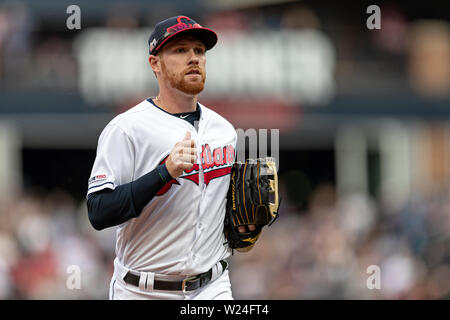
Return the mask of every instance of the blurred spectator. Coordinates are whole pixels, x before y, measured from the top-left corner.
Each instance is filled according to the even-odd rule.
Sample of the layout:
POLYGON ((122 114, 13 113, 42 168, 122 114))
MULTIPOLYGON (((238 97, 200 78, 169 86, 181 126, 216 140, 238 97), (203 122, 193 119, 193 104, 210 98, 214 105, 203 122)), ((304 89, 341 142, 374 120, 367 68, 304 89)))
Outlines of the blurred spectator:
POLYGON ((20 1, 13 1, 0 4, 0 77, 3 73, 3 84, 11 87, 23 85, 23 81, 29 73, 30 64, 32 32, 34 25, 34 21, 26 4, 20 1))
POLYGON ((281 17, 281 28, 288 29, 321 29, 321 24, 319 19, 315 12, 309 7, 303 4, 295 4, 291 6, 288 6, 281 17))
POLYGON ((204 24, 213 30, 214 30, 220 35, 224 34, 228 36, 232 36, 234 34, 239 34, 248 32, 250 29, 250 20, 247 14, 242 12, 234 11, 227 11, 213 14, 207 17, 204 24))
POLYGON ((55 35, 45 40, 42 40, 36 48, 33 57, 33 77, 28 80, 33 87, 48 88, 52 89, 57 88, 64 88, 68 89, 75 88, 77 84, 77 67, 76 62, 72 53, 71 41, 55 35))
MULTIPOLYGON (((52 192, 36 195, 26 195, 14 200, 14 206, 6 200, 1 201, 2 208, 7 208, 7 211, 1 212, 2 221, 0 233, 0 299, 106 299, 108 295, 108 285, 112 272, 112 265, 115 249, 100 242, 99 233, 92 228, 84 228, 84 220, 78 218, 81 214, 87 221, 87 214, 85 210, 79 211, 73 198, 66 192, 59 190, 52 192), (79 289, 70 289, 66 283, 70 275, 70 266, 75 266, 79 268, 81 281, 79 289)), ((109 231, 105 231, 102 237, 108 236, 109 243, 115 243, 112 227, 109 231)))
POLYGON ((392 4, 387 4, 381 7, 382 17, 382 32, 370 32, 369 34, 373 39, 378 48, 387 53, 394 55, 403 55, 406 49, 407 33, 407 29, 408 27, 405 15, 401 8, 392 4))
POLYGON ((412 84, 418 92, 427 95, 448 96, 450 93, 450 24, 445 21, 425 21, 417 22, 411 25, 409 36, 409 53, 408 68, 410 80, 412 84))
POLYGON ((128 2, 122 1, 124 2, 115 2, 108 8, 108 12, 106 16, 106 21, 105 25, 107 28, 126 29, 133 29, 137 28, 139 24, 138 15, 138 9, 128 2))

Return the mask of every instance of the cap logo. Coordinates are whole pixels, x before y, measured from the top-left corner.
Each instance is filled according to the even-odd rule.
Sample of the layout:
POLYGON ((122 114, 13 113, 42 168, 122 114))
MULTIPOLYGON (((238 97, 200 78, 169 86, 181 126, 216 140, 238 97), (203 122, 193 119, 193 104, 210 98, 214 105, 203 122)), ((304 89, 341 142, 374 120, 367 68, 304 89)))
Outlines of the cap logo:
POLYGON ((197 23, 194 24, 188 23, 192 21, 189 17, 184 16, 180 16, 176 19, 178 23, 166 29, 166 33, 165 36, 169 35, 182 30, 193 28, 199 28, 202 26, 201 25, 197 23), (182 19, 186 20, 186 23, 181 21, 182 19))

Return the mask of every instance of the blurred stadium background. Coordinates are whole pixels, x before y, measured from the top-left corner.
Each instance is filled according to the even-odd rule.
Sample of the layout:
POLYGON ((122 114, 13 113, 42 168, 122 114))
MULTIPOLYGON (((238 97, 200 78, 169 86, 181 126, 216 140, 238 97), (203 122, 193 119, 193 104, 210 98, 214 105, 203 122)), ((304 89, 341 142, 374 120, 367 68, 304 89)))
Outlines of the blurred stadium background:
POLYGON ((158 91, 147 61, 147 40, 153 25, 162 19, 178 14, 188 15, 219 33, 219 45, 207 55, 208 79, 200 100, 230 120, 236 128, 279 129, 279 174, 283 201, 279 219, 267 230, 253 251, 247 254, 236 254, 230 259, 233 290, 235 299, 450 299, 450 45, 449 2, 376 1, 372 3, 343 1, 220 0, 166 1, 107 1, 25 0, 19 1, 0 1, 0 299, 107 299, 115 242, 113 228, 97 232, 88 223, 85 195, 98 137, 103 128, 114 116, 158 91), (369 30, 366 26, 368 4, 377 4, 381 9, 381 30, 369 30), (81 8, 81 30, 68 30, 66 8, 75 3, 81 8), (381 267, 381 290, 369 290, 366 286, 370 264, 381 267), (81 290, 67 290, 68 268, 73 264, 81 269, 81 290))

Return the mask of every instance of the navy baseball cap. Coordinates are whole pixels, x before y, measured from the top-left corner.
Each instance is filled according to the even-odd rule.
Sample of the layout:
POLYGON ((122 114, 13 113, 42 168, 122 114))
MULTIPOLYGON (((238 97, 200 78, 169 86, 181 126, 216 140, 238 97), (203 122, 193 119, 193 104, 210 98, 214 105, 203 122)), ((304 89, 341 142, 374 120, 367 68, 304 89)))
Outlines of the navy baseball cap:
POLYGON ((149 55, 155 55, 161 49, 164 44, 174 37, 182 33, 184 35, 191 35, 202 41, 205 45, 207 50, 211 49, 217 42, 217 34, 210 29, 202 27, 202 26, 192 19, 186 16, 175 16, 157 23, 154 30, 150 36, 148 43, 149 43, 149 55))

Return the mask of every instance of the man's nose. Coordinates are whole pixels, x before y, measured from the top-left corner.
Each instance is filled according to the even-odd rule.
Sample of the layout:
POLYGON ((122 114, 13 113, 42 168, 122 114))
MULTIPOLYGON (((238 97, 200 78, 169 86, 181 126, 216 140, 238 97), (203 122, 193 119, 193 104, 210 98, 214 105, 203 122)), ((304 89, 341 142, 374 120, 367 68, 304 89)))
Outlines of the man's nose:
POLYGON ((190 49, 192 50, 189 50, 189 64, 199 64, 200 59, 199 58, 197 54, 195 53, 194 49, 190 49))

